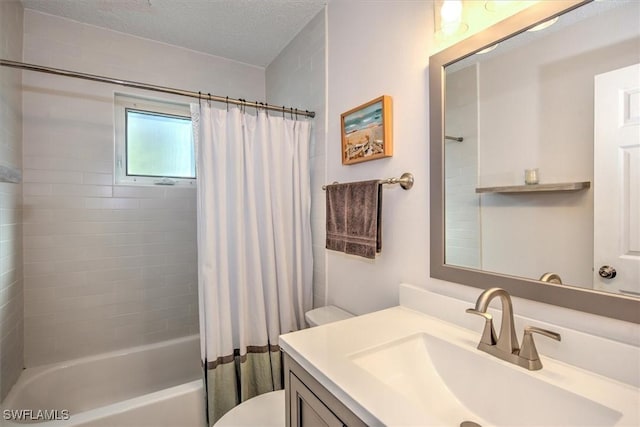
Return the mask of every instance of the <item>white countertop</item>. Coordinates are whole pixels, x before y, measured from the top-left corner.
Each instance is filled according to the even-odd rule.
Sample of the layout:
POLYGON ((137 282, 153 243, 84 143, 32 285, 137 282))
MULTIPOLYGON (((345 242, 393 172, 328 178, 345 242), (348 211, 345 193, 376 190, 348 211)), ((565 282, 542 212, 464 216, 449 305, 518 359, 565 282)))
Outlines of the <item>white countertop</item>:
MULTIPOLYGON (((312 375, 352 411, 366 423, 372 426, 386 425, 391 426, 409 425, 420 426, 438 425, 439 423, 425 406, 419 404, 420 398, 408 399, 395 391, 353 362, 352 356, 365 350, 380 346, 414 334, 426 333, 470 349, 475 349, 480 338, 480 332, 474 332, 408 308, 400 306, 330 324, 287 334, 280 337, 280 347, 312 375)), ((638 425, 640 421, 640 394, 636 387, 574 367, 547 357, 541 352, 544 368, 530 374, 568 390, 579 390, 580 395, 625 414, 616 425, 638 425)), ((517 369, 523 369, 483 353, 497 363, 505 364, 517 369)))

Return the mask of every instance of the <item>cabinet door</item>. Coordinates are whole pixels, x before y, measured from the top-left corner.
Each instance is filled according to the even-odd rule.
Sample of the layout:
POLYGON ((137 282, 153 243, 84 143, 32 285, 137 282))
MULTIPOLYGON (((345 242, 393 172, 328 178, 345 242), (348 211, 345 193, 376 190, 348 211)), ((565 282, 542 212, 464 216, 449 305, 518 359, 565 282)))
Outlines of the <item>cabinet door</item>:
POLYGON ((317 427, 321 426, 334 427, 344 427, 343 423, 292 373, 289 371, 290 389, 291 425, 297 427, 317 427))

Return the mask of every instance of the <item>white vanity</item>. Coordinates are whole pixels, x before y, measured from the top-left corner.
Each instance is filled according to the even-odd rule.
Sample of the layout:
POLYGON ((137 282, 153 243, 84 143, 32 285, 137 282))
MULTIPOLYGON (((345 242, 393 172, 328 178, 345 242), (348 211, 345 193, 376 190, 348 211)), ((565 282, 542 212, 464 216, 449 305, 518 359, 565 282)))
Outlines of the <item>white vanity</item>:
MULTIPOLYGON (((409 285, 400 285, 400 306, 319 327, 283 335, 280 342, 285 354, 285 381, 287 389, 287 419, 291 426, 317 425, 424 426, 458 426, 467 421, 482 426, 509 426, 518 425, 541 426, 640 426, 640 347, 518 316, 518 300, 514 302, 515 323, 519 342, 525 325, 555 329, 562 334, 562 342, 540 339, 538 347, 543 366, 541 370, 531 371, 499 359, 477 349, 484 321, 464 312, 474 303, 442 295, 409 285), (614 354, 616 367, 609 366, 609 356, 614 354)), ((489 310, 498 319, 498 310, 489 310)))

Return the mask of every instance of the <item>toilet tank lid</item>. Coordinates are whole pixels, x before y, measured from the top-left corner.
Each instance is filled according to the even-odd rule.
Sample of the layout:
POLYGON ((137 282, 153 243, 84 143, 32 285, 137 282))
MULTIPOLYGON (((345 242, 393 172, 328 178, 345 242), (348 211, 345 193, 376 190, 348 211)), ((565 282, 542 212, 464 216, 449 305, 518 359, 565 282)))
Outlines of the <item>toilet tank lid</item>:
POLYGON ((321 307, 311 310, 306 313, 305 317, 310 326, 315 326, 322 325, 353 317, 353 315, 335 306, 330 305, 330 306, 321 307))

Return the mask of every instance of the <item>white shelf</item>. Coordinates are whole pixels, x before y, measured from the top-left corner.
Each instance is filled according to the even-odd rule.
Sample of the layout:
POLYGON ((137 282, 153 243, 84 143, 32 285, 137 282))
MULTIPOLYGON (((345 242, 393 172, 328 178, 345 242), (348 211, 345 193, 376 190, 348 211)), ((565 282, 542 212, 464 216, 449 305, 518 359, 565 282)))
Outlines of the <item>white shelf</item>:
POLYGON ((551 192, 565 192, 586 190, 590 188, 590 181, 584 182, 557 183, 545 184, 520 185, 512 186, 479 187, 475 189, 476 193, 506 193, 519 194, 528 193, 551 192))

